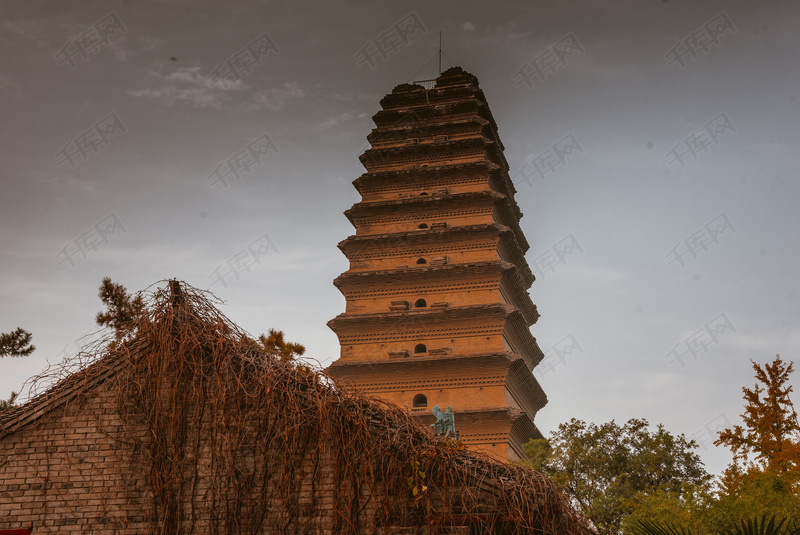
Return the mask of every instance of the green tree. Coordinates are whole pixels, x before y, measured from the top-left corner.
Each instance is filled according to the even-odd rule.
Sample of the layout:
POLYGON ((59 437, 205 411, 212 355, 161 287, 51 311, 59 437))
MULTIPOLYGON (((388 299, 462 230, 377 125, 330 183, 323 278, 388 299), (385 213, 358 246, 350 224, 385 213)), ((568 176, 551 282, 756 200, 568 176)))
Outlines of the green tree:
POLYGON ((140 295, 133 296, 129 294, 124 286, 113 282, 109 277, 105 277, 100 286, 98 296, 106 307, 106 312, 99 312, 96 316, 96 323, 102 327, 110 327, 114 329, 119 339, 130 327, 131 323, 136 317, 144 312, 144 301, 140 295))
MULTIPOLYGON (((763 515, 749 518, 733 524, 732 526, 722 530, 713 530, 704 533, 710 533, 724 535, 800 535, 800 524, 794 523, 787 518, 768 517, 763 515)), ((638 535, 693 535, 700 532, 667 522, 656 520, 642 520, 629 532, 638 535)))
POLYGON ((9 333, 0 333, 0 357, 15 357, 28 356, 35 350, 35 346, 31 345, 32 334, 18 327, 17 329, 9 333))
POLYGON ((632 513, 645 496, 661 491, 681 494, 688 485, 697 486, 706 484, 710 479, 698 455, 692 451, 698 446, 681 435, 676 438, 660 425, 651 433, 647 420, 633 419, 621 426, 612 421, 599 426, 573 418, 552 432, 549 439, 533 440, 526 445, 527 465, 548 475, 565 493, 581 513, 590 520, 601 535, 619 534, 623 519, 632 513))
POLYGON ((694 533, 710 533, 710 526, 718 524, 716 517, 718 513, 715 508, 716 498, 713 485, 709 482, 697 485, 686 483, 678 490, 671 490, 659 489, 652 493, 641 494, 630 514, 625 517, 621 525, 623 533, 631 533, 636 532, 641 522, 658 522, 662 524, 680 526, 694 533))
MULTIPOLYGON (((0 333, 0 357, 17 357, 28 356, 35 350, 35 346, 31 345, 32 334, 20 328, 18 328, 9 333, 0 333)), ((0 412, 9 408, 13 407, 18 394, 12 391, 7 400, 0 399, 0 412)))
POLYGON ((8 399, 6 400, 0 399, 0 412, 15 406, 15 401, 18 395, 18 393, 12 391, 8 399))
POLYGON ((258 340, 259 346, 268 353, 283 362, 294 360, 305 353, 305 347, 300 344, 285 341, 283 332, 271 328, 268 335, 260 334, 258 340))

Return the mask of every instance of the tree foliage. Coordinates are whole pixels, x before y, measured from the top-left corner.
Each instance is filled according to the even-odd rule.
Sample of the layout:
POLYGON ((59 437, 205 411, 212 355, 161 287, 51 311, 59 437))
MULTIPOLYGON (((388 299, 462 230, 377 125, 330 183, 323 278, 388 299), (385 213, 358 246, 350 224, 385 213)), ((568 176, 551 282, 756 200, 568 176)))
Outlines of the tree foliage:
POLYGON ((754 471, 769 472, 790 477, 796 481, 800 476, 800 428, 796 412, 789 396, 793 389, 788 383, 789 375, 794 371, 793 362, 785 363, 778 354, 773 362, 762 365, 751 361, 757 382, 752 389, 743 386, 745 409, 742 415, 743 426, 738 425, 721 431, 715 445, 726 445, 733 453, 735 466, 729 470, 729 483, 734 484, 741 467, 750 472, 754 471))
MULTIPOLYGON (((800 526, 796 523, 791 523, 789 517, 777 518, 773 516, 768 519, 766 514, 741 520, 727 529, 711 531, 710 533, 725 535, 800 535, 800 526)), ((629 531, 635 535, 694 535, 699 532, 667 521, 649 520, 644 519, 638 522, 636 527, 629 531)))
POLYGON ((793 389, 789 382, 790 374, 794 371, 793 362, 786 363, 778 354, 772 362, 761 365, 752 361, 756 382, 753 388, 743 387, 744 411, 741 417, 744 424, 723 430, 715 444, 727 446, 733 453, 734 461, 724 472, 720 479, 720 489, 716 508, 729 524, 740 518, 766 514, 800 519, 800 427, 790 396, 793 389))
POLYGON ((140 295, 131 296, 124 286, 113 282, 109 277, 105 277, 100 286, 98 296, 106 307, 106 312, 99 312, 96 316, 96 323, 102 327, 110 327, 114 329, 119 337, 132 325, 136 317, 144 312, 144 302, 140 295))
POLYGON ((715 495, 713 486, 710 482, 697 485, 685 483, 680 490, 671 491, 659 489, 652 493, 640 495, 635 504, 633 511, 623 519, 621 526, 623 533, 636 533, 640 522, 656 522, 666 525, 676 526, 692 533, 705 533, 709 531, 709 526, 716 525, 715 495))
POLYGON ((18 396, 18 393, 12 391, 8 399, 0 399, 0 412, 11 408, 15 406, 15 401, 18 396))
POLYGON ((659 491, 681 493, 686 485, 703 485, 710 479, 698 455, 692 451, 697 445, 682 435, 675 437, 659 425, 652 433, 645 419, 632 419, 622 426, 613 421, 599 425, 573 419, 552 432, 549 440, 532 440, 526 446, 527 463, 531 468, 546 473, 569 496, 578 510, 593 523, 600 534, 618 534, 623 518, 632 512, 643 497, 659 491))
POLYGON ((283 332, 271 328, 268 335, 260 334, 257 340, 259 347, 282 362, 286 362, 294 360, 305 353, 305 347, 299 343, 286 342, 284 336, 283 332))
POLYGON ((800 459, 797 452, 800 439, 796 412, 789 397, 792 391, 789 378, 793 370, 793 362, 785 363, 779 355, 770 363, 762 365, 752 362, 756 383, 753 388, 743 387, 745 404, 742 424, 723 430, 715 444, 729 447, 734 455, 734 462, 727 467, 720 478, 715 492, 700 488, 682 496, 660 492, 647 497, 638 504, 636 511, 626 518, 623 527, 625 531, 645 535, 678 535, 673 530, 684 530, 688 533, 738 535, 800 535, 800 459))
MULTIPOLYGON (((35 346, 31 345, 32 334, 20 328, 18 328, 9 333, 0 333, 0 357, 21 357, 30 355, 35 350, 35 346)), ((18 394, 12 391, 8 399, 0 399, 0 412, 14 406, 18 394)))
POLYGON ((31 345, 32 334, 20 328, 8 333, 0 333, 0 357, 15 357, 28 356, 35 350, 35 346, 31 345))

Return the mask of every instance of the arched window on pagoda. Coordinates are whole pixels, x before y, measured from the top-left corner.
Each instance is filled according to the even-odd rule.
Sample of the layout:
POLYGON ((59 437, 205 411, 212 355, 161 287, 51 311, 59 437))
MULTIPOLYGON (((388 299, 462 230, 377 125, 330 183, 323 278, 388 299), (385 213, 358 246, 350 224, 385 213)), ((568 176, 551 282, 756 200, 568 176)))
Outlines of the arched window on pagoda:
POLYGON ((427 264, 427 260, 426 262, 425 258, 419 258, 416 262, 416 264, 420 265, 421 264, 427 264))
POLYGON ((423 394, 418 394, 413 397, 412 406, 414 408, 422 408, 427 407, 427 397, 423 394))
POLYGON ((414 306, 419 308, 422 307, 427 307, 427 304, 425 299, 418 299, 414 304, 414 306))
POLYGON ((425 353, 427 352, 427 348, 425 344, 417 344, 414 349, 414 353, 417 354, 425 353))
POLYGON ((428 225, 426 223, 422 223, 418 225, 418 229, 427 229, 428 227, 428 225))

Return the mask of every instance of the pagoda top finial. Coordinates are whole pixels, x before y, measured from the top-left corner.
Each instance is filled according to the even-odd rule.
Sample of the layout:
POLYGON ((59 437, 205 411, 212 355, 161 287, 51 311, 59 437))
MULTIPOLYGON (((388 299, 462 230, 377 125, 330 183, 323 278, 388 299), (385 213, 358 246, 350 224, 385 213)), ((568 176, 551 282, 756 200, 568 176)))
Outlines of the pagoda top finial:
POLYGON ((467 83, 478 85, 478 81, 477 77, 461 68, 460 66, 454 66, 444 71, 436 80, 436 85, 437 87, 467 83))

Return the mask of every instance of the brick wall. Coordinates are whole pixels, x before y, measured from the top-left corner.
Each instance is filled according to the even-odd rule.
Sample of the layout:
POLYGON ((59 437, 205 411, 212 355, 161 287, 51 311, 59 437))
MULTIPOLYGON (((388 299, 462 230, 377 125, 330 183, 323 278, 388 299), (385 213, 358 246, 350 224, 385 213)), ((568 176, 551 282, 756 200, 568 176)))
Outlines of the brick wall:
MULTIPOLYGON (((283 404, 284 396, 275 390, 242 403, 256 403, 265 410, 246 424, 251 442, 232 444, 227 438, 244 435, 225 432, 230 422, 211 422, 200 409, 199 399, 189 398, 182 421, 188 426, 178 455, 172 442, 165 446, 166 455, 181 459, 176 471, 168 475, 160 492, 151 480, 153 465, 153 446, 164 441, 150 432, 142 413, 128 400, 121 406, 119 391, 135 383, 115 371, 84 381, 80 379, 53 391, 49 401, 34 402, 0 418, 0 530, 32 527, 34 533, 315 533, 409 533, 428 533, 420 523, 407 479, 411 474, 408 460, 417 458, 428 464, 425 484, 434 487, 457 472, 471 484, 430 494, 431 503, 442 523, 438 533, 461 533, 473 520, 451 520, 475 513, 486 516, 493 526, 495 517, 503 514, 504 493, 535 494, 543 482, 512 484, 513 473, 501 466, 465 453, 459 462, 428 445, 426 435, 415 428, 388 427, 385 409, 338 394, 334 397, 318 396, 327 386, 295 386, 293 404, 283 404), (171 520, 165 516, 165 496, 176 503, 171 520), (226 447, 238 451, 233 469, 227 465, 226 447), (241 494, 224 492, 237 484, 248 490, 241 494), (421 453, 411 455, 412 442, 421 453), (320 415, 334 427, 320 424, 320 415)), ((576 533, 570 511, 559 498, 548 490, 542 510, 568 520, 562 533, 576 533)))
POLYGON ((141 533, 145 531, 144 506, 148 499, 144 487, 144 475, 134 467, 141 464, 140 455, 132 451, 130 438, 121 424, 114 395, 102 386, 87 396, 77 398, 53 410, 34 422, 0 439, 0 530, 33 526, 35 533, 80 533, 93 531, 141 533))
MULTIPOLYGON (((32 526, 35 533, 150 533, 152 515, 163 515, 163 510, 156 510, 148 481, 151 464, 146 426, 136 414, 120 415, 116 382, 109 381, 71 399, 18 429, 0 436, 0 529, 14 529, 32 526)), ((261 533, 330 532, 336 519, 336 499, 351 489, 349 481, 338 480, 334 469, 336 452, 334 443, 320 444, 310 419, 304 456, 292 456, 282 465, 253 466, 263 459, 244 458, 242 468, 256 477, 266 488, 259 515, 263 512, 261 533)), ((188 533, 191 525, 196 533, 225 532, 224 526, 232 513, 240 518, 237 532, 249 532, 247 522, 253 519, 254 501, 243 500, 240 504, 225 503, 214 490, 220 474, 208 431, 208 422, 204 422, 202 434, 188 430, 184 468, 180 529, 166 529, 166 533, 188 533)), ((379 484, 362 486, 351 495, 358 496, 360 512, 358 516, 363 532, 370 532, 375 522, 375 496, 380 496, 384 487, 379 484)), ((279 458, 293 446, 282 441, 279 433, 271 438, 271 448, 265 457, 279 458)), ((337 505, 345 511, 354 505, 347 501, 337 505)), ((186 421, 194 422, 193 408, 186 421)), ((397 502, 407 502, 405 496, 397 502)))

